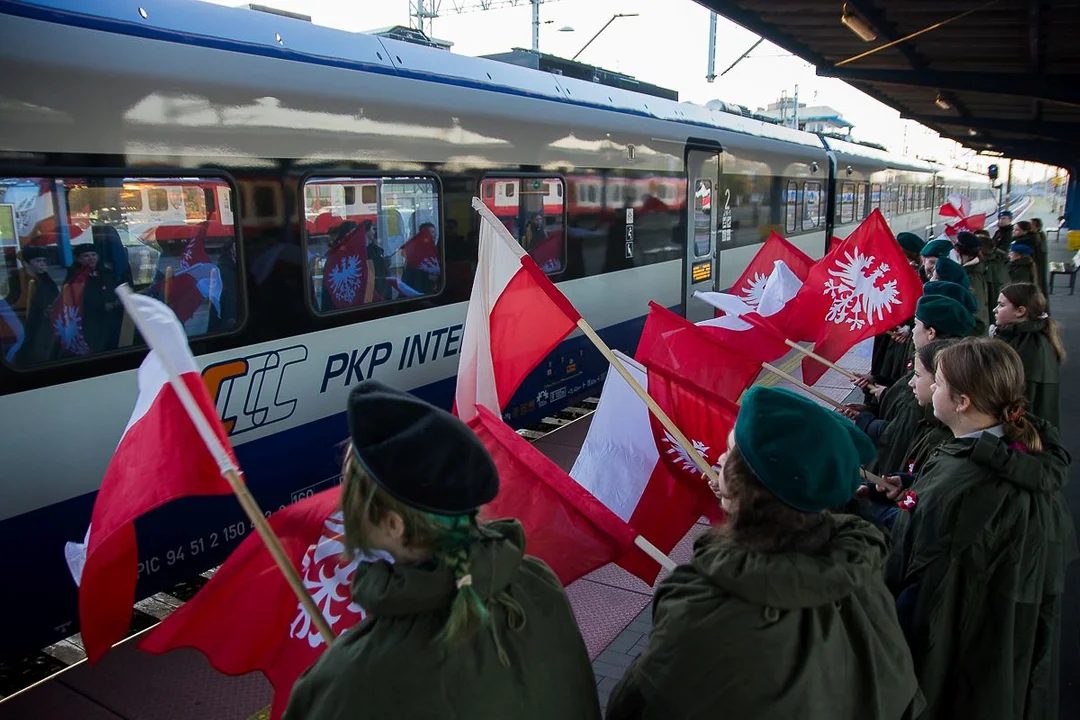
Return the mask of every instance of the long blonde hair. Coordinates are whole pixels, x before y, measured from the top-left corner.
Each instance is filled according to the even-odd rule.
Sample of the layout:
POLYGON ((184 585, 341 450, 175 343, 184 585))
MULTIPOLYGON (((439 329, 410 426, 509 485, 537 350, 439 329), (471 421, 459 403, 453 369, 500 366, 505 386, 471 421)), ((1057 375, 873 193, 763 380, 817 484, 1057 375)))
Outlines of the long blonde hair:
POLYGON ((453 644, 469 641, 482 627, 490 627, 500 661, 508 668, 509 660, 490 617, 491 604, 500 604, 506 611, 511 629, 520 630, 525 624, 524 611, 519 603, 504 591, 497 594, 486 604, 471 585, 470 564, 471 548, 484 537, 475 514, 449 516, 419 510, 392 497, 372 480, 356 457, 350 443, 344 462, 341 507, 344 518, 346 548, 350 551, 370 549, 371 543, 368 533, 371 527, 380 522, 392 511, 403 519, 404 529, 403 544, 407 547, 428 550, 436 563, 452 571, 457 589, 448 618, 438 639, 453 644))
POLYGON ((936 357, 937 371, 943 375, 953 398, 966 394, 974 409, 998 420, 1004 427, 1006 437, 1009 441, 1019 443, 1035 454, 1042 451, 1042 443, 1039 434, 1025 414, 1026 405, 1024 372, 1020 357, 1012 347, 998 339, 969 337, 941 350, 936 357))
POLYGON ((1000 291, 1013 306, 1027 308, 1027 320, 1043 319, 1046 324, 1043 334, 1047 337, 1053 347, 1059 363, 1063 363, 1067 355, 1060 337, 1059 323, 1048 315, 1048 302, 1046 297, 1038 287, 1031 283, 1019 282, 1005 285, 1000 291))

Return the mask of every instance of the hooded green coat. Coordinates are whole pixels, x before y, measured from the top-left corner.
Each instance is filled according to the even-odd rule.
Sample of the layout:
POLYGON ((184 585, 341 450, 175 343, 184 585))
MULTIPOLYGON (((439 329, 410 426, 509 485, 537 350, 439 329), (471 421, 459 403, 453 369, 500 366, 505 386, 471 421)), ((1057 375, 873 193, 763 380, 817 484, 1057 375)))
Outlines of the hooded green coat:
MULTIPOLYGON (((988 275, 986 264, 977 259, 962 267, 967 273, 971 286, 971 291, 976 301, 977 309, 974 314, 975 326, 970 335, 977 337, 987 337, 990 322, 989 297, 991 281, 988 275)), ((996 305, 996 294, 994 298, 996 305)))
POLYGON ((1009 275, 1010 281, 1016 283, 1021 282, 1032 283, 1039 287, 1039 283, 1035 275, 1035 268, 1033 260, 1027 256, 1023 256, 1015 260, 1010 260, 1007 267, 1009 275))
POLYGON ((768 554, 745 549, 729 538, 701 537, 696 543, 691 563, 678 568, 656 591, 651 641, 611 693, 606 720, 753 720, 759 718, 774 720, 866 720, 915 717, 922 706, 908 651, 896 619, 894 604, 881 578, 881 564, 886 552, 884 537, 872 525, 850 515, 830 515, 834 538, 823 552, 813 555, 792 552, 768 554))
POLYGON ((413 720, 598 720, 600 715, 595 676, 564 590, 551 570, 539 560, 524 555, 525 536, 517 521, 503 521, 485 525, 488 537, 475 545, 470 556, 473 587, 484 601, 505 590, 524 609, 525 623, 516 630, 511 627, 502 605, 493 605, 490 626, 460 645, 450 646, 438 639, 457 588, 450 569, 380 562, 359 565, 353 581, 353 598, 370 613, 363 622, 343 634, 296 683, 283 720, 355 720, 359 718, 399 718, 413 720), (500 663, 492 632, 497 633, 510 662, 509 669, 500 663))
POLYGON ((983 261, 986 265, 986 273, 989 283, 989 292, 988 303, 991 315, 1001 289, 1005 285, 1011 282, 1008 266, 1009 261, 1007 253, 995 248, 991 250, 984 249, 983 256, 983 261))
POLYGON ((1048 320, 1033 320, 1007 324, 997 328, 995 337, 1007 343, 1016 350, 1022 360, 1029 411, 1060 428, 1060 402, 1059 381, 1060 363, 1053 345, 1046 334, 1048 320))
POLYGON ((1066 565, 1077 557, 1075 530, 1062 489, 1068 478, 1070 459, 1055 428, 1034 417, 1045 448, 1038 456, 1009 450, 1004 440, 991 435, 950 440, 933 452, 913 486, 918 502, 913 511, 900 513, 892 531, 892 545, 886 565, 885 579, 898 598, 899 615, 909 642, 927 707, 923 720, 970 718, 981 720, 1056 720, 1058 697, 1058 653, 1061 631, 1061 607, 1066 565))

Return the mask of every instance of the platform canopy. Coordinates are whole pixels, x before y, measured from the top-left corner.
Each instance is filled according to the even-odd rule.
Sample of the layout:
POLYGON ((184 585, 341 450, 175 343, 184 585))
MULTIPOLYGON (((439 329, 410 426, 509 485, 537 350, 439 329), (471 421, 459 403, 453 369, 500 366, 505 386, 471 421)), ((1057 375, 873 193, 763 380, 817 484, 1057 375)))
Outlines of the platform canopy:
POLYGON ((1080 0, 848 0, 697 0, 701 4, 816 65, 818 75, 841 79, 899 111, 903 117, 918 121, 972 149, 1074 169, 1080 165, 1080 0), (850 59, 940 23, 939 27, 859 59, 850 59), (856 27, 873 40, 863 39, 849 24, 856 27), (854 17, 845 25, 843 15, 854 17))

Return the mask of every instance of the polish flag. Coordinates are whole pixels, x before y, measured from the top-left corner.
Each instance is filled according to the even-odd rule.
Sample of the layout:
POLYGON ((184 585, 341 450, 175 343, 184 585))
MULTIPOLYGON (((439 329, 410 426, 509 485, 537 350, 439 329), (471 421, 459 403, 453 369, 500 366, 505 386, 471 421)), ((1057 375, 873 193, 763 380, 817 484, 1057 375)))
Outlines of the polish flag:
POLYGON ((526 532, 527 553, 544 561, 565 586, 594 570, 614 561, 634 548, 637 534, 630 526, 527 441, 487 408, 480 406, 469 425, 486 447, 498 470, 500 487, 497 497, 481 509, 482 520, 510 517, 520 520, 526 532))
POLYGON ((777 262, 783 262, 790 272, 801 281, 806 278, 814 262, 809 256, 774 231, 769 236, 731 288, 730 293, 739 297, 752 308, 756 308, 769 278, 773 272, 777 262))
POLYGON ((966 196, 959 194, 951 194, 947 202, 941 206, 939 212, 940 216, 957 218, 958 222, 954 224, 946 223, 944 235, 950 239, 955 239, 961 231, 974 232, 981 229, 985 226, 986 214, 970 214, 972 209, 969 201, 966 196))
MULTIPOLYGON (((609 368, 598 406, 592 417, 590 428, 570 475, 583 488, 662 552, 668 555, 701 516, 700 496, 688 485, 673 477, 660 458, 647 406, 614 368, 609 368)), ((616 560, 617 564, 649 585, 654 583, 659 573, 660 565, 638 547, 616 560)), ((639 364, 615 351, 616 355, 638 383, 648 390, 648 374, 639 364)))
POLYGON ((65 553, 79 590, 80 628, 89 661, 94 664, 112 645, 125 637, 130 623, 136 588, 138 553, 134 521, 142 515, 173 500, 186 496, 231 494, 230 486, 222 476, 222 464, 236 465, 223 428, 187 342, 185 331, 171 310, 154 298, 130 294, 124 302, 151 350, 138 370, 138 396, 135 408, 111 460, 97 495, 85 544, 69 543, 65 553), (172 383, 184 384, 227 457, 215 457, 208 448, 172 383))
POLYGON ((455 411, 466 423, 477 415, 476 406, 482 405, 498 416, 527 375, 574 330, 580 317, 576 310, 480 200, 474 197, 473 206, 481 216, 478 262, 466 318, 457 378, 455 411))
MULTIPOLYGON (((261 538, 252 533, 240 545, 196 596, 151 630, 139 644, 139 649, 156 655, 187 646, 201 651, 217 671, 234 677, 260 670, 274 688, 270 719, 281 718, 296 680, 325 651, 326 643, 283 576, 261 538)), ((287 507, 271 515, 268 522, 332 630, 339 635, 362 620, 367 613, 351 599, 350 585, 359 562, 393 561, 384 553, 346 556, 343 540, 344 527, 339 505, 341 486, 336 486, 287 507)))

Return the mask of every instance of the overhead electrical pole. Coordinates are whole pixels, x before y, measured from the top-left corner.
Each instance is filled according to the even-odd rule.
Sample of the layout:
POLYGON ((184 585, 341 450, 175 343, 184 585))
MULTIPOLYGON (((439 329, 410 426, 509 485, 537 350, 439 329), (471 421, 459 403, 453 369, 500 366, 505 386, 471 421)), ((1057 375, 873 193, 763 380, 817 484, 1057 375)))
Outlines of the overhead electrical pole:
POLYGON ((714 82, 716 77, 715 70, 716 48, 717 13, 710 13, 710 24, 709 39, 708 56, 706 80, 710 83, 714 82))
POLYGON ((410 25, 431 37, 432 33, 433 20, 445 14, 462 14, 477 11, 483 11, 531 5, 532 9, 532 50, 537 53, 539 46, 539 4, 555 2, 558 0, 410 0, 410 25))

